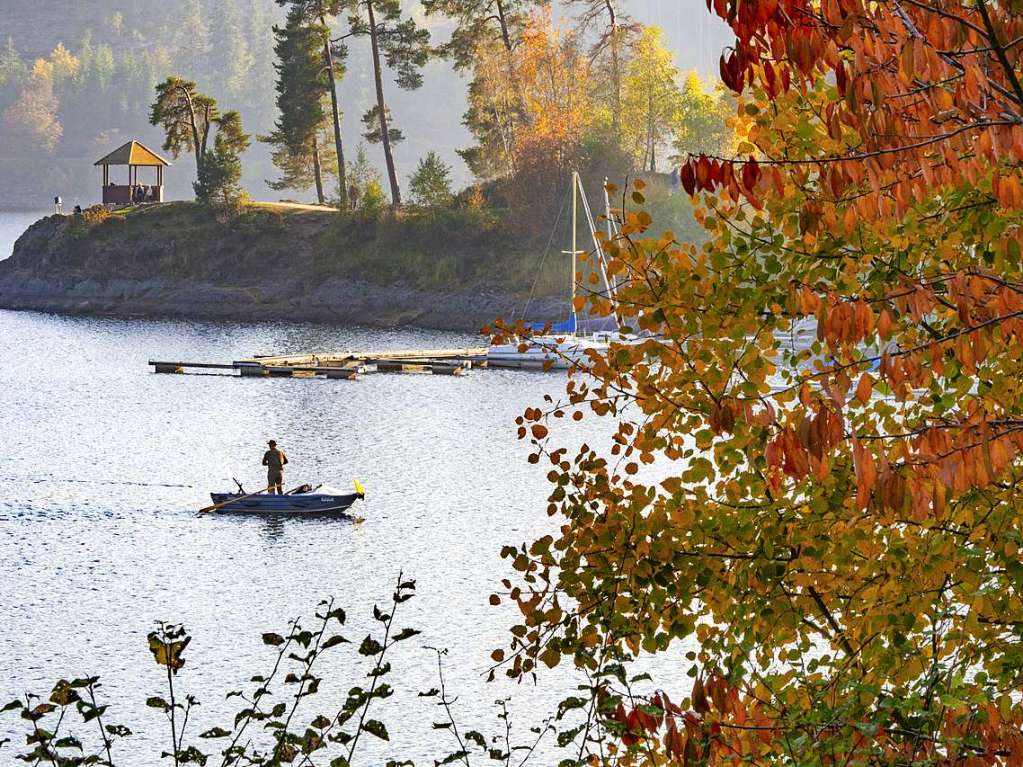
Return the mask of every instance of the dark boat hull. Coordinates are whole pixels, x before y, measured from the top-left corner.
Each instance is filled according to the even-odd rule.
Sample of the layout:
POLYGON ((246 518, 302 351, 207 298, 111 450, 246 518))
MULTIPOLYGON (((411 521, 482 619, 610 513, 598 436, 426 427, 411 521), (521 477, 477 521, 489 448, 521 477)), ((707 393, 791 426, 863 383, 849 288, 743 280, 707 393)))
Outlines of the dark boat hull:
POLYGON ((344 514, 354 503, 362 497, 359 493, 325 495, 321 494, 273 495, 263 493, 246 497, 240 494, 218 493, 210 493, 214 504, 225 504, 216 511, 220 513, 269 515, 278 516, 323 516, 344 514))

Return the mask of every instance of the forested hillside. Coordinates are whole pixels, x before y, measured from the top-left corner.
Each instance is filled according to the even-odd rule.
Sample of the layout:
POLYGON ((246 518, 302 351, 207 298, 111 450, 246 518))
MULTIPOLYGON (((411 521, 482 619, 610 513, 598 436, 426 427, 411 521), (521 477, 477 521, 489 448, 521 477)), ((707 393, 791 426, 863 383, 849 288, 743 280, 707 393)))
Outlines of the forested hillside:
MULTIPOLYGON (((92 203, 99 193, 100 174, 91 163, 128 139, 137 138, 158 150, 164 134, 147 121, 155 85, 172 73, 190 79, 227 109, 237 110, 253 142, 244 157, 242 183, 256 197, 310 199, 309 189, 270 191, 265 183, 282 175, 271 161, 271 147, 254 139, 273 131, 278 112, 274 87, 274 25, 283 25, 286 11, 274 0, 166 0, 162 2, 127 2, 123 0, 5 0, 0 7, 0 206, 42 208, 57 193, 70 202, 92 203)), ((431 57, 422 69, 422 88, 406 91, 386 81, 388 110, 403 135, 393 148, 396 177, 403 186, 421 159, 432 149, 450 166, 453 185, 461 188, 473 175, 457 151, 471 147, 473 139, 463 122, 471 73, 453 68, 451 57, 431 57)), ((622 12, 640 21, 664 24, 664 40, 681 69, 712 71, 727 34, 701 14, 697 26, 686 26, 686 5, 701 5, 699 1, 638 0, 624 3, 622 12)), ((375 102, 373 72, 367 61, 368 39, 355 37, 345 41, 347 57, 338 84, 343 136, 353 159, 366 131, 362 118, 375 102)), ((455 23, 451 14, 425 14, 422 6, 407 4, 406 13, 431 34, 429 44, 437 49, 450 38, 455 23)), ((194 177, 184 157, 166 173, 169 198, 191 197, 194 177)), ((385 164, 376 147, 366 146, 364 160, 381 172, 385 164)), ((565 6, 554 17, 574 21, 585 9, 584 4, 565 6)), ((332 34, 344 34, 347 18, 343 14, 333 21, 332 34)))

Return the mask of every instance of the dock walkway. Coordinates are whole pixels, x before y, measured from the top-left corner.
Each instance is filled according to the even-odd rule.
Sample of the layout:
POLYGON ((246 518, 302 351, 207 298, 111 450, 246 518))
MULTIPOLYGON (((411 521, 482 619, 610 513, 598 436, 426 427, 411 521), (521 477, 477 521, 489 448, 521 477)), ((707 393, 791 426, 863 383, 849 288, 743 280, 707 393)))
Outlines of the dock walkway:
POLYGON ((347 351, 332 353, 257 356, 223 363, 149 360, 156 373, 183 373, 187 370, 221 370, 247 377, 324 377, 332 379, 354 379, 365 373, 382 372, 427 373, 450 375, 461 375, 473 367, 487 367, 487 347, 449 349, 362 351, 347 351))

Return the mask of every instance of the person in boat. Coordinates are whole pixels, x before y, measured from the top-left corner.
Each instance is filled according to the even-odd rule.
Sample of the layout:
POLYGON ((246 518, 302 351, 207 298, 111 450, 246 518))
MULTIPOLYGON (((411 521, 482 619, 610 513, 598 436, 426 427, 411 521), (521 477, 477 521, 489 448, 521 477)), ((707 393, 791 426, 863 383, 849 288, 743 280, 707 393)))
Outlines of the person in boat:
POLYGON ((267 443, 269 448, 264 454, 262 461, 262 465, 267 467, 267 476, 268 492, 271 494, 283 494, 283 472, 284 466, 288 463, 288 459, 282 450, 278 448, 275 440, 271 440, 267 443))

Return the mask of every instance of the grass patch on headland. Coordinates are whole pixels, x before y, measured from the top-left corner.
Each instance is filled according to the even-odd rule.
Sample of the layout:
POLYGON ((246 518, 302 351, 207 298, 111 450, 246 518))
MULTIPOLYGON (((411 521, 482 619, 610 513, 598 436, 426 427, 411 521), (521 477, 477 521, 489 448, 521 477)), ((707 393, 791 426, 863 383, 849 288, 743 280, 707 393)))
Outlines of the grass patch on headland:
POLYGON ((260 277, 314 280, 345 277, 386 285, 401 284, 432 290, 462 290, 494 286, 512 292, 529 291, 535 283, 537 295, 568 293, 570 271, 559 241, 552 244, 546 259, 542 258, 545 245, 516 234, 501 211, 456 209, 385 212, 378 215, 343 214, 323 207, 269 203, 247 203, 236 215, 220 220, 208 209, 193 202, 174 202, 153 206, 135 206, 112 212, 90 210, 70 220, 70 233, 76 244, 65 253, 50 253, 82 271, 134 277, 147 276, 206 279, 232 283, 260 277))

